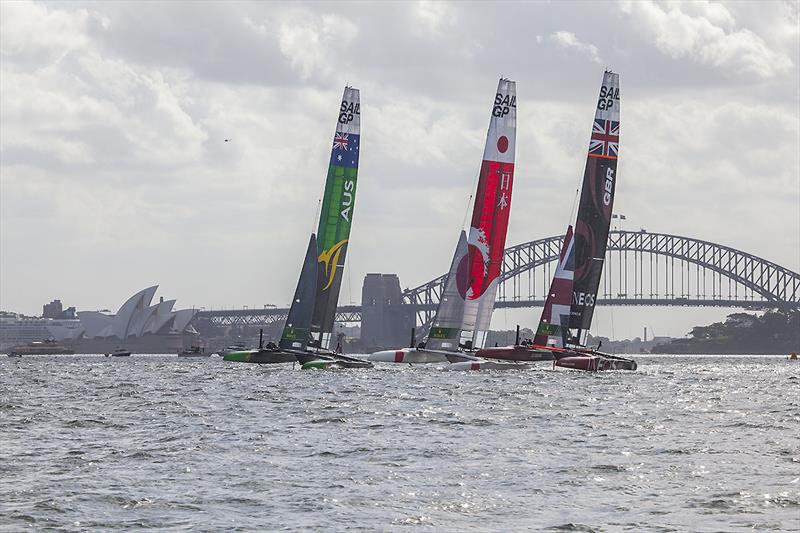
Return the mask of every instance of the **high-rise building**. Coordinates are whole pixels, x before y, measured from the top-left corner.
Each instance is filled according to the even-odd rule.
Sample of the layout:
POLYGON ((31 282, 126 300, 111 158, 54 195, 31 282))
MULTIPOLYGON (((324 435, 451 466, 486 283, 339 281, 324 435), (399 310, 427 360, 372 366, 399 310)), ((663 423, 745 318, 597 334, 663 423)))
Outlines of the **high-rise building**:
POLYGON ((42 318, 51 318, 55 319, 62 318, 63 307, 60 300, 57 299, 52 301, 48 304, 43 304, 43 309, 42 318))

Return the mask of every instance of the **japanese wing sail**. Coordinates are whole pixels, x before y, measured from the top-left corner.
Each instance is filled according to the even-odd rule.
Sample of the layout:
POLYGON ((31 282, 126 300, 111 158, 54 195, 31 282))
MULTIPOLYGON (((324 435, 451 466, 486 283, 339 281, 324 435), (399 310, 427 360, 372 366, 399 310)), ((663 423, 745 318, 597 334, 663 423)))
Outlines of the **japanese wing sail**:
POLYGON ((458 287, 459 283, 458 279, 460 262, 467 256, 467 240, 466 233, 461 231, 457 246, 431 328, 425 345, 427 349, 440 350, 458 350, 463 317, 465 298, 460 294, 458 287))
POLYGON ((494 100, 480 172, 471 222, 467 238, 468 254, 461 262, 459 290, 465 301, 463 329, 472 332, 473 344, 480 332, 488 332, 501 270, 511 203, 515 158, 516 118, 517 114, 515 81, 500 79, 494 100))
POLYGON ((315 302, 317 278, 317 241, 315 235, 311 234, 300 276, 279 345, 284 349, 292 348, 293 349, 304 350, 307 345, 311 330, 311 321, 315 302))
POLYGON ((563 347, 567 335, 570 315, 570 306, 574 269, 574 250, 573 227, 570 225, 564 238, 556 271, 551 284, 534 340, 534 345, 563 347))
POLYGON ((600 91, 591 135, 575 229, 575 265, 569 326, 573 328, 588 329, 591 323, 604 261, 610 224, 617 178, 617 163, 620 127, 620 108, 619 75, 606 70, 600 91))
POLYGON ((346 87, 340 107, 332 148, 317 234, 317 277, 316 296, 312 324, 312 331, 324 334, 332 331, 345 262, 354 210, 360 147, 360 98, 358 89, 346 87))

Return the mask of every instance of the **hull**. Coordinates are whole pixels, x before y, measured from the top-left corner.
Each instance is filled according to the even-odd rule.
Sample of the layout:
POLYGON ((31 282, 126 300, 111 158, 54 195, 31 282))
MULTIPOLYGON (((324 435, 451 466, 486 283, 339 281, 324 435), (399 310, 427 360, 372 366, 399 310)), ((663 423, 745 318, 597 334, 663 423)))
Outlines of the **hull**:
POLYGON ((514 345, 516 346, 496 347, 485 348, 478 351, 475 355, 480 358, 510 361, 535 362, 540 361, 550 361, 554 359, 557 351, 550 348, 531 346, 514 345))
POLYGON ((328 368, 332 367, 347 368, 371 368, 374 366, 371 362, 335 353, 330 351, 318 352, 294 352, 295 360, 301 363, 301 368, 328 368), (313 364, 312 366, 305 366, 313 364))
POLYGON ((294 363, 297 359, 293 353, 282 350, 246 350, 248 351, 230 352, 223 357, 223 361, 263 364, 294 363))
POLYGON ((430 350, 418 348, 405 348, 397 350, 388 350, 376 352, 367 357, 369 361, 378 362, 401 363, 411 364, 422 363, 451 363, 469 361, 475 360, 474 353, 439 350, 430 350))
POLYGON ((609 370, 628 370, 633 371, 637 370, 637 363, 633 360, 604 354, 592 353, 573 355, 559 358, 554 362, 554 366, 565 368, 595 372, 609 370))
POLYGON ((42 346, 18 346, 13 348, 8 355, 16 356, 27 355, 71 355, 76 354, 74 350, 56 346, 47 346, 46 344, 42 346))
POLYGON ((342 359, 331 360, 327 359, 315 359, 302 364, 301 369, 321 369, 344 368, 372 368, 373 366, 370 362, 351 359, 346 360, 342 359))
POLYGON ((454 363, 448 366, 448 370, 459 371, 488 370, 524 370, 534 368, 534 366, 532 365, 517 363, 511 363, 482 360, 484 361, 466 361, 454 363))
POLYGON ((443 353, 427 351, 423 349, 407 348, 398 350, 386 350, 373 353, 369 355, 368 360, 375 362, 400 363, 407 363, 411 364, 422 363, 440 363, 449 362, 443 353))

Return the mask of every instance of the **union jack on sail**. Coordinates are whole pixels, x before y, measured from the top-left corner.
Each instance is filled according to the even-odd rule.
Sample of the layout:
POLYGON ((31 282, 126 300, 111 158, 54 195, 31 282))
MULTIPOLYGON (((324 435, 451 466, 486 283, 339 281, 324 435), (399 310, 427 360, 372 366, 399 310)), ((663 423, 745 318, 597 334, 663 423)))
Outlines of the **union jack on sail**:
POLYGON ((602 119, 595 119, 593 125, 589 149, 589 156, 595 156, 617 158, 618 154, 619 136, 619 121, 615 121, 602 119))
POLYGON ((339 150, 343 150, 348 151, 349 135, 345 133, 336 132, 333 143, 333 149, 339 150))

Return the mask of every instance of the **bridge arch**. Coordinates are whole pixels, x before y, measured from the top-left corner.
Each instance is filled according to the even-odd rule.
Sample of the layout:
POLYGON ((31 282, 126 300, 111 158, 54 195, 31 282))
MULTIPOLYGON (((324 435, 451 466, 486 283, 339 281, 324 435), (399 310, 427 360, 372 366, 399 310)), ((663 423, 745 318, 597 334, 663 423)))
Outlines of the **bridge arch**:
MULTIPOLYGON (((605 303, 644 305, 719 305, 723 303, 735 306, 751 307, 757 304, 762 307, 800 307, 800 274, 769 261, 730 247, 694 238, 642 231, 615 230, 610 232, 603 279, 598 296, 598 305, 605 303), (658 258, 664 258, 663 274, 669 273, 672 278, 670 291, 670 279, 660 275, 658 258), (680 295, 676 297, 675 271, 680 275, 680 295), (616 272, 611 272, 612 256, 619 253, 616 272), (728 298, 723 298, 722 279, 728 280, 728 298), (629 271, 628 251, 633 254, 633 272, 629 271), (631 277, 634 290, 632 297, 627 293, 631 277), (614 282, 619 279, 616 297, 613 292, 614 282), (709 284, 712 298, 706 297, 709 284), (695 289, 696 297, 691 297, 691 288, 695 289), (649 294, 645 294, 645 285, 649 285, 649 294), (646 262, 649 270, 643 270, 646 262)), ((525 243, 505 249, 497 307, 519 307, 541 303, 531 294, 530 279, 528 295, 521 291, 523 274, 542 269, 542 293, 546 292, 551 274, 549 267, 558 257, 564 236, 554 236, 525 243)), ((404 302, 416 306, 418 323, 426 323, 431 320, 442 291, 445 274, 427 283, 404 292, 404 302)))
MULTIPOLYGON (((609 233, 608 249, 597 305, 714 306, 752 308, 800 308, 800 274, 769 261, 733 248, 694 238, 658 233, 615 230, 609 233), (728 279, 728 296, 723 295, 722 283, 728 279), (673 278, 677 271, 680 278, 680 289, 673 278), (629 280, 633 287, 633 294, 629 290, 629 280)), ((552 236, 506 248, 496 308, 541 306, 552 276, 550 268, 559 255, 563 236, 552 236), (523 289, 525 276, 534 280, 526 293, 523 289), (535 286, 542 287, 537 298, 535 286)), ((219 325, 237 325, 246 326, 267 325, 284 321, 289 309, 272 308, 268 309, 238 309, 197 312, 195 318, 219 325)), ((426 283, 403 292, 403 302, 416 316, 417 324, 428 324, 432 319, 442 291, 445 274, 426 283)), ((338 307, 336 320, 342 322, 361 322, 361 306, 350 305, 338 307)))

